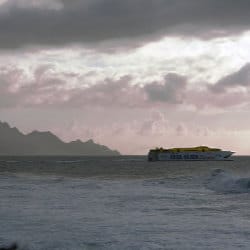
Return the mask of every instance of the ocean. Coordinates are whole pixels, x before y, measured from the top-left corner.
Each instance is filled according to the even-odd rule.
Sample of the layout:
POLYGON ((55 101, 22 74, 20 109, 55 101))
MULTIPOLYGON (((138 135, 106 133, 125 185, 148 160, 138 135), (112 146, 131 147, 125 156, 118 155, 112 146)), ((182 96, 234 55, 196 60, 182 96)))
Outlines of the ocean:
POLYGON ((189 249, 221 249, 250 249, 250 157, 232 157, 233 161, 184 162, 147 162, 146 157, 140 156, 121 156, 117 157, 0 157, 0 248, 16 243, 19 249, 28 250, 79 250, 114 250, 189 249))

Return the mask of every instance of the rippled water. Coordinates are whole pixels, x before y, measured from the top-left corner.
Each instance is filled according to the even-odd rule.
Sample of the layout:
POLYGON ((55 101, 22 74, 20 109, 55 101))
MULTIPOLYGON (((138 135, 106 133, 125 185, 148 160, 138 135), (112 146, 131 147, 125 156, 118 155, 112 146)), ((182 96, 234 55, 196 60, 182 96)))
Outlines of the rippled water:
POLYGON ((250 176, 250 157, 236 157, 233 162, 181 162, 147 163, 143 157, 89 158, 1 158, 0 160, 0 246, 7 245, 16 242, 21 249, 92 249, 231 249, 250 249, 250 243, 250 176), (222 169, 226 171, 218 171, 214 169, 222 169))

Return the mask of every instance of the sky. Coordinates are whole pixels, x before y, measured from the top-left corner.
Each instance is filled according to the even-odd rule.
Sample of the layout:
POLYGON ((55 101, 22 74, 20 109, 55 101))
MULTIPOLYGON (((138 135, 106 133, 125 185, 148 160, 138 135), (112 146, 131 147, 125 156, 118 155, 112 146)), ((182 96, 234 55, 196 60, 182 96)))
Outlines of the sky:
POLYGON ((65 141, 80 139, 85 142, 90 139, 126 154, 146 154, 151 147, 181 147, 205 145, 234 151, 239 155, 250 155, 250 0, 74 0, 0 0, 0 120, 18 128, 25 134, 34 130, 51 131, 65 141))

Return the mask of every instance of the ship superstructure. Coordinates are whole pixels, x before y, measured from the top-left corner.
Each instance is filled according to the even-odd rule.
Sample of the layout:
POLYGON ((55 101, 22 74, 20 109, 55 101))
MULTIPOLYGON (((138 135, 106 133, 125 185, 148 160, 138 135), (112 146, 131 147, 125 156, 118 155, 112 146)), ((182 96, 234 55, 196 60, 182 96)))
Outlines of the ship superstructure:
POLYGON ((205 146, 197 146, 199 147, 181 148, 171 148, 167 149, 161 148, 151 149, 148 154, 148 160, 151 161, 159 161, 178 160, 228 160, 228 158, 235 152, 228 151, 224 151, 218 148, 212 148, 205 146))

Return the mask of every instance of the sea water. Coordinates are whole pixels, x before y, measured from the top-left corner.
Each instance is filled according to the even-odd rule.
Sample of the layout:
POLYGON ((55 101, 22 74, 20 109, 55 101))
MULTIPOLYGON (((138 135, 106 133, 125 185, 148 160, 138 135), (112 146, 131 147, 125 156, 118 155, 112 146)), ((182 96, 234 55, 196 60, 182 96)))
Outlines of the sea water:
POLYGON ((67 158, 25 157, 1 157, 0 165, 0 247, 17 243, 19 249, 35 249, 85 250, 103 249, 107 250, 174 249, 250 249, 250 178, 250 157, 235 157, 233 162, 178 162, 148 163, 144 157, 104 157, 100 158, 76 157, 67 158))

